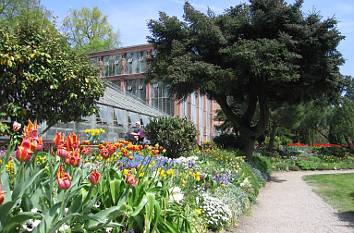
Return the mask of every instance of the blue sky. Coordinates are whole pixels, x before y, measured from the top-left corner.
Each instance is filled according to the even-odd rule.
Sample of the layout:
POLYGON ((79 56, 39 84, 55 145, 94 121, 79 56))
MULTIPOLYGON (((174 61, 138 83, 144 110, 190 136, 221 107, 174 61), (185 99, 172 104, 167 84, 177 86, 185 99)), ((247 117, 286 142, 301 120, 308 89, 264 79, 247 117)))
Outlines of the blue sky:
MULTIPOLYGON (((55 15, 59 24, 66 15, 69 9, 78 9, 84 6, 89 7, 98 6, 104 14, 108 16, 109 21, 115 30, 119 32, 120 41, 122 46, 127 46, 146 43, 146 36, 150 34, 146 25, 149 19, 157 19, 159 11, 163 11, 170 15, 181 17, 183 14, 183 8, 184 0, 42 0, 43 5, 55 15)), ((320 12, 321 16, 328 17, 335 16, 339 23, 338 28, 346 38, 340 45, 339 48, 346 60, 345 65, 341 67, 341 72, 346 75, 350 75, 354 76, 354 0, 305 0, 303 9, 305 13, 315 10, 320 12)), ((242 2, 247 2, 244 0, 188 0, 191 4, 201 11, 206 11, 209 6, 212 9, 217 13, 222 13, 224 9, 242 2)), ((290 3, 296 0, 288 0, 290 3)))

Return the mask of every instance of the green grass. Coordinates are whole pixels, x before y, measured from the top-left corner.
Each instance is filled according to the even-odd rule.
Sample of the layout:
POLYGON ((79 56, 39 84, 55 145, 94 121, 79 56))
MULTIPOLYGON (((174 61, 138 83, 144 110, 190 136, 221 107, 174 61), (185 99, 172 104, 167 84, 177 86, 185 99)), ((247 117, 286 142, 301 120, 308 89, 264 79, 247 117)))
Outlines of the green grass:
POLYGON ((342 212, 354 212, 354 173, 349 174, 339 174, 321 175, 317 175, 305 176, 304 179, 307 183, 314 187, 314 191, 320 195, 323 199, 339 211, 342 212))

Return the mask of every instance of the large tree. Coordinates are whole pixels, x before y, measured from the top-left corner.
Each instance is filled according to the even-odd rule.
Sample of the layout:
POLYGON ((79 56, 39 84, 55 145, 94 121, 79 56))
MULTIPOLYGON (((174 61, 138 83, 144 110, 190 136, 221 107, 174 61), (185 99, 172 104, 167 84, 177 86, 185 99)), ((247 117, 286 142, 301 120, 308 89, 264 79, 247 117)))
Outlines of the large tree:
POLYGON ((114 32, 112 27, 109 23, 107 17, 102 13, 98 7, 93 7, 92 9, 84 7, 79 10, 71 10, 68 16, 64 19, 63 24, 64 31, 67 35, 72 45, 79 50, 84 53, 114 48, 118 46, 118 34, 114 32))
POLYGON ((185 3, 183 21, 160 12, 159 20, 151 20, 148 25, 152 34, 148 39, 155 47, 157 52, 154 60, 151 65, 150 74, 151 79, 159 79, 169 84, 173 93, 180 97, 184 97, 197 89, 217 101, 226 116, 240 132, 243 150, 248 157, 252 155, 256 138, 264 133, 269 120, 270 106, 278 106, 285 103, 293 104, 305 101, 310 101, 319 97, 334 98, 340 92, 342 76, 339 71, 339 66, 344 62, 342 56, 336 48, 343 37, 337 29, 335 19, 331 18, 323 20, 319 13, 312 13, 305 15, 301 12, 302 1, 298 0, 293 4, 288 4, 282 0, 251 0, 249 4, 241 4, 230 8, 220 15, 216 15, 210 11, 205 14, 194 9, 189 3, 185 3), (259 117, 255 119, 257 110, 259 117))
POLYGON ((16 23, 11 30, 0 30, 0 116, 23 122, 28 119, 42 121, 46 120, 49 126, 59 121, 67 122, 78 119, 82 116, 88 116, 95 112, 95 102, 102 94, 103 90, 103 86, 98 76, 98 69, 90 62, 88 58, 77 54, 69 45, 65 37, 58 32, 53 24, 43 14, 41 18, 36 14, 32 15, 30 11, 16 18, 16 23))

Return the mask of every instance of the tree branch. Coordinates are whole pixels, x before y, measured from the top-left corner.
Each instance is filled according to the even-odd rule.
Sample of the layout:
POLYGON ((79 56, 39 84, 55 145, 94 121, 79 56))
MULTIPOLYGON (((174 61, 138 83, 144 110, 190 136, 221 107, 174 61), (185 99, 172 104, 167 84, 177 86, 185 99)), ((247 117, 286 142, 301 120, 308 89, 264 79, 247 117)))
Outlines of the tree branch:
POLYGON ((48 124, 46 128, 44 129, 40 135, 42 135, 46 133, 49 129, 57 123, 57 121, 53 122, 48 122, 48 124))

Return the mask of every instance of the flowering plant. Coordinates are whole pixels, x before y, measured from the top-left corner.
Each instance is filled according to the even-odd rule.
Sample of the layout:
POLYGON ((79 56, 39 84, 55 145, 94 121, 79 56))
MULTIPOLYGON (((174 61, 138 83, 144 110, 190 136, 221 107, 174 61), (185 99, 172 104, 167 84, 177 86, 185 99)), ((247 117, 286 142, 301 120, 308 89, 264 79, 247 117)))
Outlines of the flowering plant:
POLYGON ((101 128, 96 128, 98 129, 85 129, 84 131, 88 137, 88 139, 91 144, 98 144, 100 141, 100 137, 104 132, 105 134, 105 130, 101 128))

